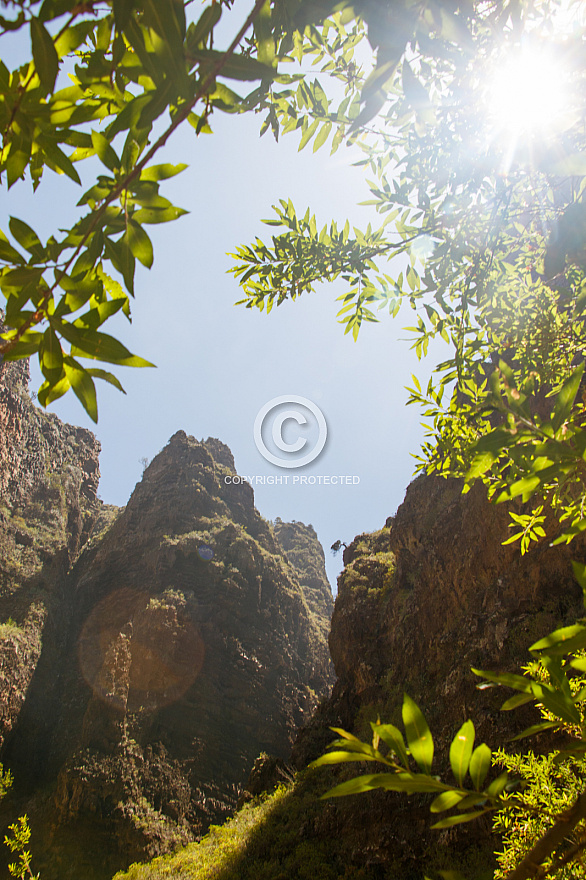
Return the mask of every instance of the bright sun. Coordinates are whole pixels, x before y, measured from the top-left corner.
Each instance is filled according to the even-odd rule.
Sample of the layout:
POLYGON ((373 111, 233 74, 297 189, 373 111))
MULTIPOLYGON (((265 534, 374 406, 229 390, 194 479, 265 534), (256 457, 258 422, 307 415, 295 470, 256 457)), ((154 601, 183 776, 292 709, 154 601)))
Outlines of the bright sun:
POLYGON ((563 62, 544 46, 520 47, 514 56, 502 59, 487 86, 488 114, 493 137, 507 140, 510 147, 521 139, 530 139, 535 136, 545 136, 559 130, 563 126, 568 108, 568 76, 563 62))

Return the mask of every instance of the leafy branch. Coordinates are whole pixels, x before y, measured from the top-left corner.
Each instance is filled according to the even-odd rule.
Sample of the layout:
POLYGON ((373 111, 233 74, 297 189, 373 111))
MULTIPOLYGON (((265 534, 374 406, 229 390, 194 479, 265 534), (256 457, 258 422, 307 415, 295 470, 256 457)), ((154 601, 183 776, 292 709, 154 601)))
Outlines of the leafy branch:
MULTIPOLYGON (((328 745, 328 751, 309 766, 316 767, 352 762, 374 762, 387 766, 391 772, 361 775, 341 783, 324 794, 324 798, 344 796, 380 789, 408 794, 435 794, 430 806, 431 813, 457 811, 430 826, 439 829, 472 821, 488 813, 497 813, 497 819, 510 810, 537 815, 551 823, 506 876, 506 880, 529 880, 534 877, 553 876, 566 865, 579 858, 583 850, 581 841, 568 847, 572 831, 586 818, 586 791, 582 791, 568 809, 552 815, 545 809, 524 801, 520 793, 521 780, 510 777, 508 770, 497 772, 503 756, 495 753, 485 744, 474 747, 475 733, 473 721, 466 721, 452 740, 449 750, 449 762, 455 783, 445 782, 432 773, 434 754, 433 737, 423 714, 411 698, 405 695, 402 710, 405 734, 392 724, 371 723, 373 741, 367 744, 343 729, 331 728, 340 737, 328 745), (382 742, 387 748, 386 755, 379 749, 382 742), (474 788, 465 785, 468 775, 474 788), (490 772, 495 778, 486 785, 490 772)), ((568 746, 559 750, 554 760, 560 766, 577 759, 583 761, 586 750, 586 724, 582 707, 586 696, 586 659, 583 655, 586 648, 586 625, 578 624, 556 630, 530 647, 534 659, 523 675, 472 670, 485 681, 479 687, 506 686, 518 692, 502 704, 502 710, 509 711, 530 702, 539 707, 544 720, 527 728, 513 739, 519 740, 550 729, 565 732, 570 738, 568 746)))

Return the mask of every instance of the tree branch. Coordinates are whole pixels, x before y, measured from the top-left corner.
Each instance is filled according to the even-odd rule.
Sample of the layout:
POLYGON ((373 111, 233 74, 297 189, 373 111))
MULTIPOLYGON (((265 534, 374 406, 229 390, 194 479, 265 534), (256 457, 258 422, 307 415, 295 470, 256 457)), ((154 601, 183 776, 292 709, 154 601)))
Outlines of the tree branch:
POLYGON ((228 48, 205 77, 193 99, 187 103, 177 114, 169 126, 135 167, 110 193, 94 213, 94 217, 86 232, 62 270, 60 275, 51 286, 40 301, 35 312, 20 327, 14 337, 0 346, 0 356, 4 356, 12 350, 27 331, 46 317, 45 310, 55 289, 78 255, 110 203, 115 200, 142 171, 155 155, 166 143, 170 136, 189 115, 195 106, 206 94, 211 84, 235 50, 253 22, 266 0, 256 0, 251 12, 228 48))
POLYGON ((537 875, 543 862, 548 858, 570 833, 580 821, 586 818, 586 791, 583 791, 569 810, 560 815, 554 825, 542 836, 514 870, 507 876, 506 880, 530 880, 537 875))

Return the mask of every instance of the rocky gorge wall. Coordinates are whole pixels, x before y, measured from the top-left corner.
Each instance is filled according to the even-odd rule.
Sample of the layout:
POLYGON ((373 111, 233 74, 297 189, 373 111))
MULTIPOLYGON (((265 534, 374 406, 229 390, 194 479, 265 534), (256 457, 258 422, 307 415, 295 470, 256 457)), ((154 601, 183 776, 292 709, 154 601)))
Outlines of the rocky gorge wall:
MULTIPOLYGON (((449 778, 448 746, 457 730, 468 717, 474 721, 477 739, 494 747, 541 718, 535 708, 526 706, 504 714, 499 708, 511 692, 498 688, 478 691, 470 666, 499 671, 518 671, 528 660, 527 646, 559 625, 583 616, 582 591, 573 579, 571 559, 586 560, 585 540, 554 548, 544 539, 521 557, 518 545, 502 545, 510 533, 507 506, 489 504, 480 484, 463 497, 460 482, 421 476, 408 487, 403 504, 377 533, 358 535, 345 550, 329 640, 337 677, 332 693, 298 734, 292 753, 292 762, 299 772, 294 782, 259 801, 250 800, 236 816, 207 839, 161 860, 134 867, 114 880, 155 880, 162 876, 193 880, 313 880, 422 880, 444 871, 460 871, 450 876, 489 880, 493 877, 495 840, 489 819, 432 831, 431 795, 406 796, 390 792, 374 791, 347 797, 319 800, 330 787, 359 774, 377 772, 376 764, 345 764, 308 770, 306 765, 321 754, 336 735, 330 728, 343 728, 367 741, 372 737, 370 722, 380 719, 402 728, 401 707, 405 691, 420 705, 430 725, 435 743, 434 771, 449 778)), ((251 796, 285 781, 288 767, 266 761, 258 765, 251 779, 251 796)), ((553 739, 543 733, 529 742, 507 743, 507 749, 550 750, 553 739)))
POLYGON ((223 480, 235 471, 231 451, 217 439, 200 442, 179 431, 146 470, 125 509, 112 508, 96 500, 99 448, 92 434, 67 426, 37 410, 26 394, 26 369, 8 364, 0 391, 0 419, 6 428, 0 452, 2 572, 0 646, 0 689, 4 742, 1 758, 16 777, 15 792, 1 805, 4 823, 27 810, 33 829, 35 865, 44 878, 105 878, 134 859, 152 856, 196 837, 231 811, 259 751, 286 758, 298 727, 307 720, 334 680, 326 639, 333 602, 316 533, 301 523, 279 525, 287 536, 285 551, 272 528, 255 510, 252 488, 223 480))
POLYGON ((0 364, 0 748, 16 722, 41 653, 42 634, 50 614, 56 613, 62 601, 62 587, 66 573, 94 528, 106 513, 96 495, 99 478, 99 444, 91 432, 63 424, 59 419, 36 408, 28 395, 29 366, 27 361, 0 364))
MULTIPOLYGON (((367 740, 371 734, 369 723, 379 717, 402 728, 401 709, 404 691, 420 705, 431 727, 436 745, 436 771, 448 768, 447 751, 453 735, 468 717, 474 721, 477 739, 495 747, 540 719, 535 709, 524 707, 513 712, 500 712, 500 706, 511 692, 498 688, 479 691, 471 667, 499 671, 517 671, 529 661, 528 646, 558 626, 583 616, 583 595, 572 574, 571 559, 586 560, 584 540, 553 548, 543 539, 522 557, 518 545, 501 544, 510 535, 508 507, 488 503, 481 484, 462 496, 459 481, 421 476, 409 486, 403 503, 381 531, 357 536, 344 552, 345 567, 339 579, 329 643, 337 677, 331 698, 324 702, 308 726, 301 730, 294 748, 294 762, 300 769, 320 754, 333 736, 329 727, 342 727, 367 740)), ((343 860, 362 878, 420 878, 435 868, 460 868, 465 876, 491 877, 493 842, 489 820, 437 831, 430 830, 429 797, 406 797, 392 793, 374 792, 327 803, 315 821, 321 835, 335 833, 343 842, 343 860)), ((335 770, 322 783, 323 788, 356 774, 346 767, 335 770)), ((542 735, 529 743, 534 750, 547 749, 548 739, 542 735)))

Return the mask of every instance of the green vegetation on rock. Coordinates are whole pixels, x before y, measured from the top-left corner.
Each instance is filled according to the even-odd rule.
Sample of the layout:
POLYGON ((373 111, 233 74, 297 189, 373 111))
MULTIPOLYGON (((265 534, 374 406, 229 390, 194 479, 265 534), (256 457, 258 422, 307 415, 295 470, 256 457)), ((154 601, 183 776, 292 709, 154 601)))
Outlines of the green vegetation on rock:
POLYGON ((201 842, 191 844, 173 855, 164 856, 144 865, 133 865, 126 871, 116 875, 115 880, 162 880, 167 877, 177 880, 370 880, 376 876, 366 868, 348 863, 343 841, 319 833, 320 815, 325 807, 318 799, 320 790, 323 786, 324 774, 312 773, 288 786, 282 785, 274 792, 244 806, 222 826, 214 826, 201 842))

